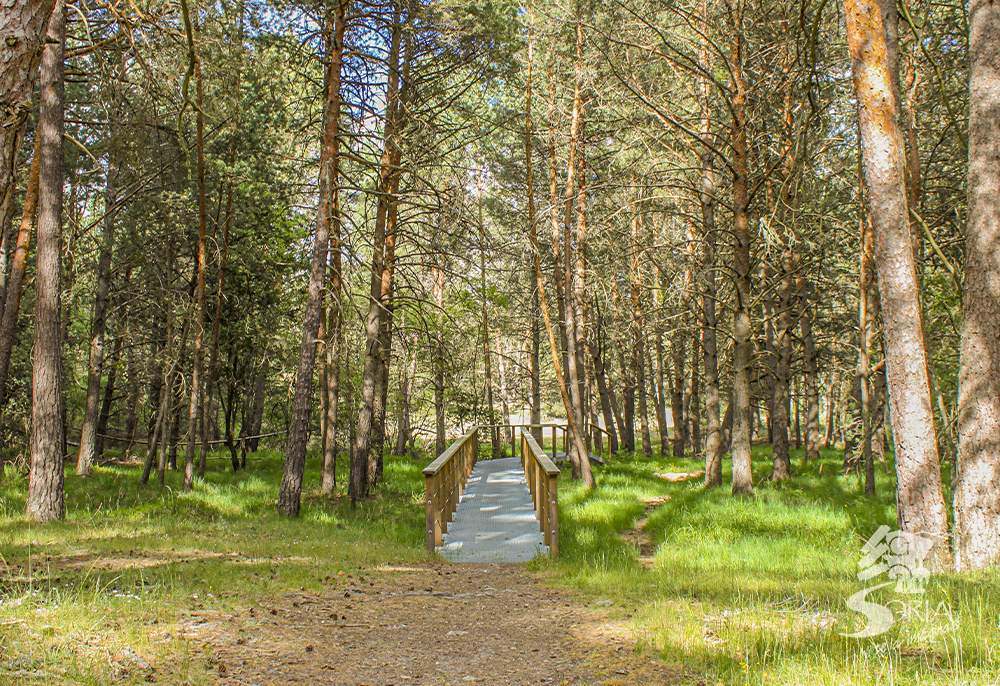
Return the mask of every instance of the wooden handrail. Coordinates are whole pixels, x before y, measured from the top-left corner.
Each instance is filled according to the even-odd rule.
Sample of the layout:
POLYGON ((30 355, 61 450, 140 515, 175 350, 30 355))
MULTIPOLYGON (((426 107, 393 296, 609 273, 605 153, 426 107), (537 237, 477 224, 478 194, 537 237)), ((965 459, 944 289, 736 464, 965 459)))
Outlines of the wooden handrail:
POLYGON ((432 552, 440 545, 460 501, 463 490, 478 456, 478 426, 464 436, 454 442, 436 459, 423 470, 425 478, 426 528, 426 542, 428 552, 432 552))
POLYGON ((558 557, 558 477, 560 470, 542 450, 529 431, 521 428, 521 461, 539 522, 545 545, 549 547, 550 556, 554 559, 558 557))

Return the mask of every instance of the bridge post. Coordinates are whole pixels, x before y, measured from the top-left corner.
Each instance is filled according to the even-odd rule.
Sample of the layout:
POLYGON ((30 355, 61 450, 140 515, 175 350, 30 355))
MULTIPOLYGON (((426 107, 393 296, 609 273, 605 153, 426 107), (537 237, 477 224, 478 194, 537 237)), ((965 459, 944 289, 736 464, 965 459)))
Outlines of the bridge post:
POLYGON ((546 538, 551 558, 556 560, 558 553, 558 475, 548 475, 547 477, 549 486, 547 490, 548 500, 547 506, 548 510, 546 538))

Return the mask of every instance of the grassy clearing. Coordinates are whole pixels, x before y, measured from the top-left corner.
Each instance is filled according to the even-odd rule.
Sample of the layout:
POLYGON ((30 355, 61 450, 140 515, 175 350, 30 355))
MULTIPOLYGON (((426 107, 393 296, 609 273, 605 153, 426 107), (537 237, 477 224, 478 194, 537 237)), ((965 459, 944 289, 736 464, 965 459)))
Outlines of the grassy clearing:
MULTIPOLYGON (((561 495, 560 561, 532 563, 552 583, 573 587, 631 623, 645 650, 684 666, 690 686, 813 685, 1000 685, 1000 574, 937 576, 930 581, 925 602, 906 607, 890 587, 876 597, 894 609, 897 623, 886 635, 864 641, 840 637, 864 625, 843 601, 867 585, 856 579, 859 546, 882 524, 895 525, 890 466, 880 464, 879 499, 866 499, 856 476, 839 477, 840 454, 832 451, 819 462, 800 468, 793 483, 777 486, 760 482, 755 499, 732 499, 727 488, 704 492, 699 480, 670 484, 653 473, 699 469, 698 462, 619 456, 597 471, 599 488, 587 494, 564 478, 561 495), (635 547, 621 537, 644 518, 652 559, 641 561, 635 547), (671 500, 647 512, 642 498, 669 496, 671 500)), ((67 470, 67 521, 39 528, 23 519, 26 480, 12 477, 0 485, 0 685, 151 683, 200 685, 218 682, 212 667, 212 647, 185 633, 185 626, 295 592, 326 593, 357 569, 424 561, 421 460, 386 458, 386 480, 375 499, 352 510, 342 493, 331 499, 318 497, 318 473, 311 462, 302 518, 288 521, 273 512, 282 456, 263 453, 247 473, 231 474, 225 460, 211 461, 208 478, 189 493, 180 493, 180 474, 168 474, 167 486, 138 487, 138 467, 111 464, 84 481, 67 470)), ((768 447, 755 447, 756 472, 761 478, 770 472, 768 447)))
MULTIPOLYGON (((839 636, 862 629, 866 619, 845 607, 845 598, 888 577, 865 583, 856 578, 860 547, 884 523, 895 529, 892 465, 879 465, 879 498, 866 499, 859 477, 838 475, 841 453, 830 450, 819 462, 799 467, 792 484, 759 483, 753 499, 733 499, 727 487, 705 492, 699 480, 671 484, 653 474, 699 469, 696 461, 618 457, 598 473, 599 488, 588 494, 567 481, 561 490, 560 560, 555 564, 538 562, 538 567, 589 595, 611 601, 650 649, 669 661, 683 664, 693 683, 749 686, 759 684, 852 686, 930 684, 1000 685, 1000 576, 996 571, 970 576, 944 575, 932 577, 925 596, 896 594, 891 586, 868 598, 890 606, 897 621, 887 634, 865 640, 839 636), (636 548, 619 535, 646 517, 645 531, 657 548, 648 569, 639 563, 636 548), (646 513, 641 498, 670 495, 670 501, 646 513)), ((754 448, 755 472, 760 480, 770 473, 770 446, 754 448)))
POLYGON ((386 462, 386 480, 377 497, 353 510, 342 494, 332 499, 318 497, 318 473, 307 474, 303 516, 296 520, 279 517, 273 509, 282 467, 280 455, 266 454, 253 461, 249 472, 232 474, 225 460, 211 461, 207 479, 189 493, 180 492, 180 474, 168 473, 166 486, 138 487, 139 467, 114 465, 97 468, 94 476, 84 481, 67 469, 67 521, 41 527, 23 520, 26 480, 19 477, 0 484, 0 685, 125 683, 204 684, 218 682, 211 672, 211 648, 184 637, 183 627, 208 614, 231 612, 294 591, 319 592, 342 579, 339 573, 389 563, 404 563, 424 558, 421 461, 395 460, 386 462))

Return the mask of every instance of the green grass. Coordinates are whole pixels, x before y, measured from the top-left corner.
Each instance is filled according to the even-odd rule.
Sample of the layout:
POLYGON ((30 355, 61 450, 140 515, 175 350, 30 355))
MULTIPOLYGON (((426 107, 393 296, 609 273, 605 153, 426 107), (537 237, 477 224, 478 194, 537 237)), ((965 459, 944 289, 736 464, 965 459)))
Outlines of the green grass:
POLYGON ((800 452, 795 455, 796 473, 792 483, 770 485, 770 446, 754 447, 756 494, 753 498, 732 498, 728 485, 706 491, 699 480, 671 484, 653 475, 657 472, 699 470, 696 461, 619 456, 597 472, 598 487, 588 493, 567 480, 560 484, 560 560, 535 565, 591 597, 611 601, 617 613, 629 620, 647 648, 670 662, 682 664, 692 683, 739 685, 773 684, 815 686, 950 684, 1000 684, 1000 576, 995 570, 974 575, 938 575, 931 578, 924 596, 897 595, 891 586, 869 598, 892 608, 897 621, 887 634, 871 639, 844 638, 839 634, 861 630, 866 621, 845 606, 847 596, 889 578, 863 583, 856 578, 861 547, 882 523, 896 529, 891 464, 878 465, 878 498, 865 498, 859 475, 840 476, 841 453, 826 452, 820 461, 803 465, 800 452), (657 548, 650 569, 639 564, 637 550, 619 536, 645 514, 641 498, 668 494, 672 499, 649 512, 645 529, 657 548))
MULTIPOLYGON (((683 666, 685 684, 815 686, 1000 685, 1000 574, 933 576, 923 601, 903 612, 902 598, 888 589, 878 597, 896 611, 897 623, 884 636, 860 641, 839 636, 860 629, 864 620, 846 608, 845 598, 867 586, 856 578, 860 546, 883 523, 895 528, 891 465, 878 465, 879 498, 864 498, 859 476, 840 476, 840 452, 830 451, 820 461, 799 467, 791 484, 769 485, 769 447, 754 448, 757 496, 733 499, 727 487, 705 491, 700 480, 672 484, 654 476, 655 472, 700 470, 699 462, 621 455, 595 470, 599 488, 585 492, 563 475, 560 496, 560 560, 531 563, 548 582, 577 589, 585 602, 610 601, 611 616, 630 622, 643 650, 683 666), (636 549, 620 536, 644 516, 655 551, 648 565, 641 564, 636 549), (647 513, 641 498, 659 495, 672 499, 647 513)), ((0 685, 188 683, 195 686, 218 681, 211 669, 212 646, 185 637, 178 629, 209 612, 232 612, 293 592, 325 593, 357 569, 425 560, 421 468, 429 461, 386 457, 386 477, 375 498, 352 510, 342 491, 332 498, 318 496, 318 466, 310 460, 301 518, 293 520, 275 515, 274 503, 281 474, 281 455, 266 453, 252 460, 249 471, 233 475, 226 460, 211 460, 209 475, 189 493, 180 492, 180 474, 168 473, 167 486, 138 487, 138 466, 109 465, 83 480, 67 469, 67 521, 43 526, 29 524, 23 516, 26 479, 11 474, 0 486, 0 685)))
POLYGON ((353 509, 342 494, 330 499, 318 495, 318 467, 307 472, 302 516, 297 520, 277 516, 274 506, 282 465, 280 455, 268 454, 252 460, 249 471, 233 474, 225 460, 210 460, 208 475, 189 493, 180 492, 180 474, 168 473, 166 486, 138 486, 138 466, 99 466, 92 477, 81 480, 71 468, 66 471, 67 520, 39 527, 24 520, 26 480, 21 474, 0 484, 0 685, 31 684, 184 683, 216 683, 208 668, 212 648, 180 637, 175 628, 193 613, 234 610, 293 591, 319 592, 340 580, 339 573, 389 563, 403 563, 424 558, 422 462, 389 458, 379 495, 353 509))

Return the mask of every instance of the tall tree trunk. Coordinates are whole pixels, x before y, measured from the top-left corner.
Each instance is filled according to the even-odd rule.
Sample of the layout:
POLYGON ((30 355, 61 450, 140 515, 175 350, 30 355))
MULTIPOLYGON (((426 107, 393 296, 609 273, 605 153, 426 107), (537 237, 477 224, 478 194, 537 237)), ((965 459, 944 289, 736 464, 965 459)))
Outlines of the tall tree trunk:
MULTIPOLYGON (((631 279, 630 289, 632 316, 631 326, 633 341, 631 360, 633 373, 627 376, 635 381, 635 389, 626 388, 626 424, 634 426, 631 410, 632 393, 637 393, 640 424, 640 433, 643 453, 648 456, 653 452, 649 433, 646 391, 645 367, 646 363, 645 336, 645 318, 642 299, 642 276, 641 255, 642 247, 640 237, 641 220, 638 207, 635 207, 631 222, 631 247, 629 256, 631 279)), ((635 450, 633 434, 631 450, 635 450)), ((623 361, 623 376, 627 374, 624 370, 625 366, 623 361)))
POLYGON ((6 38, 0 60, 0 121, 3 125, 0 129, 0 232, 5 232, 12 211, 17 178, 17 164, 23 134, 31 108, 31 94, 38 69, 47 27, 55 4, 54 0, 18 0, 5 5, 0 15, 0 34, 6 38))
POLYGON ((874 242, 870 223, 861 212, 861 241, 859 279, 859 339, 858 379, 860 390, 860 402, 862 455, 865 471, 864 493, 870 497, 876 495, 872 440, 873 428, 871 379, 872 373, 870 360, 874 323, 870 306, 874 296, 873 259, 874 242))
POLYGON ((911 238, 905 184, 905 163, 902 140, 896 114, 898 107, 890 77, 891 70, 881 13, 874 0, 845 0, 848 40, 859 107, 859 115, 866 181, 869 191, 875 246, 875 257, 883 316, 889 390, 896 447, 898 521, 901 530, 930 537, 935 541, 931 557, 936 568, 948 563, 946 510, 941 482, 916 269, 911 238))
MULTIPOLYGON (((411 405, 414 381, 416 373, 416 332, 410 332, 408 346, 402 349, 401 354, 402 358, 400 366, 399 381, 400 403, 397 424, 396 446, 393 454, 397 456, 405 456, 412 439, 411 420, 411 405)), ((405 339, 409 336, 404 322, 400 324, 400 337, 405 339)))
POLYGON ((573 433, 570 455, 574 478, 580 478, 586 487, 592 487, 594 482, 584 436, 585 422, 583 390, 584 384, 584 370, 581 365, 584 336, 582 311, 586 303, 585 267, 586 257, 586 187, 581 173, 585 114, 583 94, 582 20, 577 16, 574 90, 565 192, 565 213, 563 225, 563 246, 564 272, 567 285, 567 295, 572 294, 574 300, 566 305, 566 362, 569 405, 567 409, 573 433), (570 270, 572 245, 571 234, 574 207, 576 211, 576 239, 574 269, 570 270))
MULTIPOLYGON (((586 449, 583 443, 582 434, 575 422, 574 414, 571 410, 571 403, 565 378, 563 374, 559 348, 556 339, 556 333, 553 327, 545 294, 544 277, 541 266, 536 227, 534 223, 529 223, 529 238, 534 260, 535 279, 539 298, 539 308, 542 313, 548 340, 551 358, 557 382, 565 409, 567 413, 569 431, 576 445, 575 451, 585 453, 586 449)), ((594 484, 591 474, 591 482, 584 481, 584 486, 590 489, 594 484)))
POLYGON ((435 456, 441 455, 446 448, 446 420, 444 391, 445 387, 445 350, 444 331, 445 323, 444 300, 444 282, 443 255, 439 253, 435 256, 435 262, 432 269, 433 295, 437 312, 436 316, 437 324, 434 336, 434 394, 435 416, 435 456))
MULTIPOLYGON (((796 298, 798 305, 798 314, 797 318, 802 346, 802 355, 803 375, 802 386, 806 410, 805 433, 805 460, 814 460, 820 457, 819 448, 822 441, 819 422, 820 410, 818 383, 818 365, 815 344, 812 332, 812 316, 810 305, 812 290, 801 268, 796 273, 796 298)), ((801 255, 797 246, 795 264, 802 265, 801 255)))
POLYGON ((663 334, 657 326, 655 348, 655 390, 656 394, 655 411, 657 426, 660 437, 660 445, 659 452, 661 456, 666 456, 670 453, 669 430, 666 413, 667 381, 668 372, 664 351, 663 334))
POLYGON ((105 192, 105 212, 101 245, 97 269, 97 288, 94 301, 94 311, 89 350, 87 389, 77 462, 77 475, 90 476, 95 458, 99 412, 100 385, 104 358, 104 342, 107 325, 107 312, 112 254, 114 249, 117 196, 116 179, 118 172, 118 160, 109 155, 105 192))
POLYGON ((776 214, 778 221, 781 253, 775 334, 775 365, 771 400, 773 481, 782 481, 791 477, 791 467, 789 441, 790 416, 789 411, 793 329, 795 325, 797 304, 796 274, 800 271, 795 247, 799 242, 796 227, 798 208, 796 193, 796 128, 793 120, 792 81, 793 58, 786 41, 783 59, 786 83, 782 111, 782 155, 780 185, 776 198, 776 214))
POLYGON ((641 331, 642 338, 637 342, 635 358, 636 370, 636 378, 641 443, 644 456, 652 456, 652 446, 648 406, 647 366, 651 366, 647 354, 644 327, 641 331))
MULTIPOLYGON (((720 422, 720 398, 718 364, 716 296, 717 292, 715 267, 716 257, 715 199, 716 183, 713 152, 706 147, 700 154, 700 172, 698 199, 702 216, 701 267, 701 340, 704 369, 706 438, 705 445, 705 487, 712 487, 722 485, 722 428, 720 422)), ((700 133, 707 143, 712 138, 711 81, 706 77, 699 79, 700 133)), ((702 38, 699 47, 699 63, 704 73, 709 74, 712 68, 712 55, 706 38, 702 38)), ((700 8, 703 37, 708 35, 710 23, 708 0, 702 0, 700 8)))
POLYGON ((1000 274, 995 248, 1000 242, 1000 117, 1000 5, 986 0, 973 0, 969 7, 970 27, 969 46, 971 61, 970 85, 969 190, 969 218, 966 231, 966 257, 960 370, 959 443, 954 501, 955 519, 955 561, 958 570, 982 568, 997 562, 1000 557, 1000 455, 1000 305, 996 288, 1000 274))
POLYGON ((692 452, 692 458, 697 458, 702 451, 701 422, 700 424, 701 411, 700 388, 700 362, 701 343, 697 334, 692 339, 692 356, 690 368, 690 380, 687 393, 689 412, 689 418, 686 425, 689 442, 692 452))
POLYGON ((362 383, 362 402, 357 418, 355 436, 351 452, 349 495, 353 505, 359 499, 368 498, 384 433, 378 437, 383 428, 379 421, 379 410, 384 415, 382 404, 383 369, 387 369, 389 349, 383 349, 385 325, 388 312, 391 285, 393 248, 394 212, 395 199, 392 192, 397 177, 394 165, 397 159, 397 121, 400 96, 400 58, 402 27, 400 11, 397 7, 394 13, 390 48, 384 132, 384 146, 378 183, 379 199, 374 231, 369 301, 365 327, 366 345, 362 383), (376 435, 375 445, 371 444, 376 435))
POLYGON ((326 360, 326 413, 323 461, 321 479, 321 492, 325 495, 331 494, 336 484, 337 443, 341 369, 340 360, 342 349, 344 312, 342 302, 343 271, 341 241, 341 221, 339 197, 340 177, 340 129, 341 99, 340 92, 348 0, 336 0, 334 22, 329 52, 324 137, 324 144, 328 146, 329 176, 330 262, 326 360))
POLYGON ((589 340, 589 346, 600 403, 606 429, 608 433, 609 447, 611 453, 617 453, 619 449, 618 433, 615 425, 621 426, 621 420, 616 417, 616 410, 617 402, 609 385, 604 360, 605 345, 604 326, 604 320, 598 306, 596 324, 594 334, 589 340))
POLYGON ((557 318, 562 355, 562 368, 567 369, 566 352, 568 348, 566 325, 566 308, 567 272, 564 266, 562 231, 560 224, 559 211, 561 204, 558 191, 558 171, 555 141, 556 96, 555 91, 554 58, 551 58, 548 68, 548 98, 547 105, 549 126, 548 133, 548 155, 549 159, 548 172, 551 208, 550 213, 553 259, 553 281, 556 293, 557 318))
MULTIPOLYGON (((623 449, 628 452, 635 452, 635 435, 634 431, 635 421, 635 381, 634 372, 631 365, 627 364, 622 343, 619 343, 618 355, 623 385, 623 420, 620 425, 623 449)), ((630 358, 635 356, 630 354, 630 358)))
POLYGON ((477 177, 478 201, 478 220, 480 259, 481 328, 484 359, 486 408, 486 420, 490 428, 491 454, 494 459, 500 457, 500 438, 496 420, 494 396, 494 383, 492 371, 492 356, 490 338, 488 295, 486 273, 486 233, 483 218, 482 195, 482 169, 477 177))
POLYGON ((675 331, 672 343, 672 352, 673 362, 671 392, 671 407, 673 423, 672 452, 674 459, 683 459, 687 442, 684 412, 684 389, 686 377, 685 369, 686 365, 686 351, 688 343, 684 334, 680 331, 675 331))
POLYGON ((734 264, 736 287, 734 313, 733 396, 734 403, 732 441, 733 494, 753 494, 753 481, 751 455, 751 401, 752 329, 750 315, 751 231, 748 213, 748 183, 749 167, 746 126, 746 91, 743 69, 743 35, 742 31, 744 6, 742 1, 736 9, 738 15, 730 62, 730 67, 735 83, 735 93, 732 100, 732 140, 733 150, 734 264))
MULTIPOLYGON (((139 381, 139 369, 134 351, 129 351, 126 373, 126 399, 124 433, 126 440, 126 445, 122 452, 123 459, 130 459, 136 440, 139 424, 139 411, 141 399, 141 389, 139 381)), ((103 450, 103 444, 98 447, 103 450)))
POLYGON ((262 431, 266 399, 266 388, 269 369, 269 362, 266 349, 263 354, 260 368, 255 378, 249 415, 249 429, 246 435, 252 437, 247 440, 247 447, 250 452, 258 451, 260 441, 258 437, 262 431))
MULTIPOLYGON (((327 280, 327 264, 331 230, 331 185, 338 182, 331 174, 332 161, 330 155, 334 152, 333 141, 329 141, 331 108, 330 96, 332 87, 331 61, 324 75, 324 126, 322 138, 315 240, 311 262, 309 286, 292 411, 292 415, 281 486, 279 492, 278 513, 298 517, 300 507, 312 396, 313 379, 324 288, 327 280)), ((335 39, 328 43, 331 54, 336 52, 335 39)), ((339 100, 335 103, 339 113, 339 100)))
MULTIPOLYGON (((233 183, 231 179, 227 185, 225 217, 223 221, 222 239, 219 257, 216 296, 215 311, 212 322, 209 362, 205 375, 204 404, 203 414, 211 420, 216 416, 217 404, 215 397, 215 384, 220 352, 220 336, 224 302, 224 291, 233 212, 233 183)), ((198 471, 199 477, 204 478, 209 448, 209 432, 202 430, 198 471)), ((234 167, 236 156, 236 136, 234 132, 230 145, 229 158, 229 168, 234 167)), ((239 469, 238 462, 234 458, 232 465, 235 472, 239 469)))
MULTIPOLYGON (((536 223, 537 219, 534 195, 533 154, 533 129, 532 110, 534 94, 533 89, 533 66, 534 54, 533 15, 529 13, 529 34, 527 72, 525 92, 525 136, 524 134, 528 223, 531 232, 537 232, 536 223)), ((529 286, 531 294, 531 307, 529 325, 530 414, 529 423, 538 426, 541 422, 540 339, 540 309, 539 296, 532 272, 529 265, 529 286)), ((541 427, 532 428, 531 433, 536 440, 541 440, 541 427)))
POLYGON ((36 259, 34 352, 32 382, 32 427, 29 484, 25 511, 29 519, 40 523, 65 517, 63 457, 65 441, 62 412, 63 402, 61 367, 60 286, 60 245, 63 197, 64 63, 66 12, 64 0, 57 0, 49 23, 40 71, 41 93, 38 130, 40 163, 39 180, 38 242, 36 259))
POLYGON ((124 335, 115 336, 111 357, 107 366, 108 372, 96 428, 96 438, 94 454, 95 460, 103 457, 110 418, 111 409, 114 401, 118 371, 117 367, 121 356, 124 335))
MULTIPOLYGON (((6 390, 10 363, 14 345, 21 300, 24 291, 33 226, 38 208, 40 161, 39 139, 36 134, 35 152, 30 168, 26 195, 9 274, 6 302, 0 322, 0 425, 2 425, 3 412, 7 402, 6 390)), ((3 446, 2 432, 0 432, 0 451, 3 446)))
POLYGON ((341 81, 348 0, 334 0, 333 17, 327 16, 327 61, 324 78, 325 92, 322 145, 325 150, 326 173, 329 178, 324 188, 328 196, 319 198, 320 206, 327 206, 326 217, 329 224, 329 259, 330 263, 328 317, 326 329, 325 387, 320 391, 324 394, 323 453, 321 476, 321 493, 329 496, 336 486, 337 435, 340 392, 340 362, 343 334, 343 307, 341 301, 343 274, 341 247, 341 222, 339 198, 340 170, 340 151, 341 81))
MULTIPOLYGON (((192 489, 195 470, 195 451, 199 443, 199 439, 205 432, 205 411, 201 400, 204 351, 204 334, 206 311, 207 220, 207 198, 204 147, 203 87, 200 58, 192 41, 189 46, 194 67, 197 106, 196 119, 196 143, 198 210, 198 235, 196 273, 193 365, 190 383, 190 402, 188 410, 188 431, 183 484, 182 489, 186 491, 192 489)), ((204 475, 204 467, 199 464, 199 475, 204 475)))

